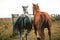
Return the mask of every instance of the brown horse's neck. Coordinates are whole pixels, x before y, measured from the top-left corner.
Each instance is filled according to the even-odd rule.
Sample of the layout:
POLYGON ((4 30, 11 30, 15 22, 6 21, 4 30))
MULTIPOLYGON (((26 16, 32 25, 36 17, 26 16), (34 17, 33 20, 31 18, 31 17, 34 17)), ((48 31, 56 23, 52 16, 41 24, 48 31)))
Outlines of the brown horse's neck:
POLYGON ((33 12, 33 14, 37 13, 37 11, 40 11, 35 9, 33 12))
POLYGON ((40 14, 40 10, 36 9, 33 11, 33 15, 40 14))

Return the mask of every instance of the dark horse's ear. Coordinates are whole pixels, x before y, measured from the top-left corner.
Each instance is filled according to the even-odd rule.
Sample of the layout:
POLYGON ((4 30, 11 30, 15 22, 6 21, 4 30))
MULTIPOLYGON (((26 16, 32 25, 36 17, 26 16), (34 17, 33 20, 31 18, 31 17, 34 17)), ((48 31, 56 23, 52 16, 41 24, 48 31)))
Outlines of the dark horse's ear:
POLYGON ((25 7, 23 6, 22 6, 23 8, 25 7))
POLYGON ((28 4, 27 7, 28 9, 28 4))

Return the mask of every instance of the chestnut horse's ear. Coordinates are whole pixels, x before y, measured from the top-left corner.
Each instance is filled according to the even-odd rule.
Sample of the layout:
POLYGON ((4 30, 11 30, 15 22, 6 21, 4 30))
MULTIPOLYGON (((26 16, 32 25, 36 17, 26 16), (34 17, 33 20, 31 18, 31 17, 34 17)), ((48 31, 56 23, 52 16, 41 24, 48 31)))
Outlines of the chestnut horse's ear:
POLYGON ((37 4, 38 6, 38 3, 37 4))
POLYGON ((35 4, 32 3, 34 7, 35 4))
POLYGON ((33 4, 33 3, 32 2, 32 4, 33 4))

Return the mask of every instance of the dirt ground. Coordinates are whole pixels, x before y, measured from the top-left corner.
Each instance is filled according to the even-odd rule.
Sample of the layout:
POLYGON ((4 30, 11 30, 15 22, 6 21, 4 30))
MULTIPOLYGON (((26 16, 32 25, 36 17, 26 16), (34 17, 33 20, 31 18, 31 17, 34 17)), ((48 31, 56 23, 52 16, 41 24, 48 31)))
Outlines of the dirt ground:
MULTIPOLYGON (((19 40, 19 35, 12 37, 11 38, 12 34, 12 23, 11 19, 7 18, 9 19, 0 19, 0 40, 19 40)), ((52 25, 51 29, 52 33, 51 32, 52 36, 52 40, 60 40, 60 20, 56 21, 52 21, 52 25)), ((33 28, 29 34, 29 40, 36 40, 36 37, 34 33, 34 32, 33 28)), ((48 38, 48 31, 49 30, 45 29, 46 40, 48 40, 49 36, 48 38)))

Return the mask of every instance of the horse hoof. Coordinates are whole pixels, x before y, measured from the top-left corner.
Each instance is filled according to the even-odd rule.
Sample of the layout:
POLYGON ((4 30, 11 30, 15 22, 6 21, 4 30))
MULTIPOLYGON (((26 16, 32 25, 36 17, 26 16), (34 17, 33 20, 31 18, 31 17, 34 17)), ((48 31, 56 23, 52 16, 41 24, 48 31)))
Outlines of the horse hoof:
POLYGON ((40 40, 40 38, 37 38, 37 40, 40 40))

